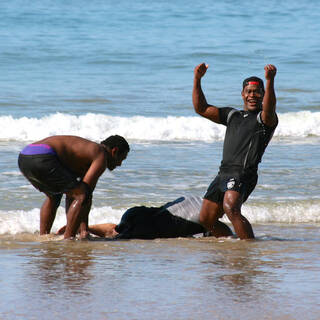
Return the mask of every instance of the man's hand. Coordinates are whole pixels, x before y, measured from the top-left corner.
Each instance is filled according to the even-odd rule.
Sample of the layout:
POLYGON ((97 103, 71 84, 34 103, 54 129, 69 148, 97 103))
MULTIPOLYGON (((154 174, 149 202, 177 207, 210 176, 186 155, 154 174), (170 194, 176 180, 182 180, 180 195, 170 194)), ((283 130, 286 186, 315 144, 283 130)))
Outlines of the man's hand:
POLYGON ((265 88, 265 92, 263 100, 263 109, 261 115, 262 122, 266 125, 270 127, 274 127, 277 126, 278 120, 276 113, 276 97, 274 89, 274 78, 276 74, 277 70, 275 66, 270 64, 269 64, 264 67, 265 73, 266 84, 265 88))
POLYGON ((207 70, 209 66, 204 63, 202 63, 195 67, 194 71, 194 75, 196 79, 199 79, 203 77, 207 70))
POLYGON ((269 64, 264 67, 265 73, 265 79, 268 80, 273 80, 276 74, 277 70, 275 66, 271 64, 269 64))

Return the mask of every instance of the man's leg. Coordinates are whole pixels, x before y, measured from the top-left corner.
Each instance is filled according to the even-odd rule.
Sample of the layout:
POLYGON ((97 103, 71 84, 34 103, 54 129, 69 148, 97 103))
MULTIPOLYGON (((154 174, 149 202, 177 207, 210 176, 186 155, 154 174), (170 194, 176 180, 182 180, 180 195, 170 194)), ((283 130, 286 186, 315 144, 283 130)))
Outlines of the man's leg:
MULTIPOLYGON (((80 222, 77 231, 80 235, 80 238, 87 238, 88 236, 88 216, 91 208, 92 202, 92 198, 90 195, 83 204, 81 209, 80 212, 80 222)), ((66 210, 67 220, 68 218, 68 212, 72 203, 73 203, 75 199, 69 194, 66 197, 66 210)), ((65 227, 60 229, 59 231, 64 233, 66 229, 66 225, 65 227)))
POLYGON ((57 209, 60 204, 61 199, 62 197, 62 193, 61 195, 51 196, 46 195, 46 199, 43 204, 40 211, 40 235, 49 234, 51 230, 56 214, 57 209))
POLYGON ((237 235, 238 235, 240 239, 250 239, 254 238, 254 234, 250 223, 241 213, 242 198, 240 192, 229 190, 225 192, 223 203, 223 207, 224 211, 227 215, 233 226, 237 235))
POLYGON ((80 234, 80 238, 86 238, 88 235, 88 218, 89 212, 91 208, 92 198, 87 192, 85 184, 80 183, 77 188, 74 189, 66 194, 67 198, 66 203, 67 223, 64 235, 65 239, 69 238, 74 237, 79 229, 80 234))
MULTIPOLYGON (((100 224, 91 226, 88 228, 89 232, 90 232, 99 236, 103 237, 105 236, 103 232, 104 232, 105 227, 104 226, 108 224, 100 224), (95 232, 95 231, 96 227, 98 231, 95 232), (93 228, 91 231, 91 227, 93 228)), ((65 203, 66 209, 66 214, 67 214, 70 207, 70 206, 74 200, 72 197, 68 196, 66 196, 66 205, 65 203)), ((65 225, 59 229, 56 233, 57 235, 61 235, 65 233, 66 227, 66 225, 65 225)), ((79 229, 77 231, 78 234, 80 231, 80 226, 79 229)), ((114 225, 115 228, 116 224, 111 224, 110 222, 110 225, 114 225)), ((117 233, 115 230, 114 232, 117 234, 117 233)), ((85 209, 88 210, 88 208, 85 209)), ((108 232, 106 231, 105 231, 106 233, 108 232)))
POLYGON ((88 238, 89 234, 88 225, 89 217, 89 213, 91 209, 92 201, 92 196, 88 196, 84 204, 82 206, 80 214, 81 218, 81 219, 79 227, 80 238, 83 239, 88 238))
POLYGON ((200 213, 200 223, 207 228, 206 229, 210 231, 209 235, 219 238, 220 237, 225 237, 232 236, 233 234, 232 230, 224 223, 218 220, 218 219, 222 217, 224 213, 223 214, 222 204, 218 203, 205 199, 203 199, 202 207, 200 213))
POLYGON ((217 238, 221 237, 225 237, 232 236, 233 234, 232 230, 229 227, 229 226, 222 222, 218 220, 217 220, 215 224, 214 225, 213 230, 209 234, 217 238))
POLYGON ((221 215, 222 211, 222 205, 218 203, 205 199, 203 199, 202 205, 201 207, 199 219, 201 224, 209 231, 213 231, 213 228, 216 223, 221 215))

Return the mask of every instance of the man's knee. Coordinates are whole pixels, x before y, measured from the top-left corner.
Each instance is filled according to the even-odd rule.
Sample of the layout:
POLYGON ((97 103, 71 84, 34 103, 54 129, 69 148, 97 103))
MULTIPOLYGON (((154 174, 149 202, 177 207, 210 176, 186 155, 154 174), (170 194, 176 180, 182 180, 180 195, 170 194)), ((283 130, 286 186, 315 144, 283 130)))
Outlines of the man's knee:
POLYGON ((213 225, 221 215, 221 207, 218 203, 205 199, 204 198, 200 212, 199 219, 200 224, 201 224, 206 227, 206 228, 211 229, 213 225))
POLYGON ((227 203, 223 205, 224 211, 230 220, 231 221, 235 218, 241 214, 241 209, 237 206, 236 206, 233 204, 227 203))
POLYGON ((241 194, 237 192, 233 191, 228 191, 230 192, 226 192, 225 197, 224 195, 223 208, 224 212, 226 213, 228 217, 231 221, 235 218, 241 215, 241 207, 242 203, 241 198, 241 194))

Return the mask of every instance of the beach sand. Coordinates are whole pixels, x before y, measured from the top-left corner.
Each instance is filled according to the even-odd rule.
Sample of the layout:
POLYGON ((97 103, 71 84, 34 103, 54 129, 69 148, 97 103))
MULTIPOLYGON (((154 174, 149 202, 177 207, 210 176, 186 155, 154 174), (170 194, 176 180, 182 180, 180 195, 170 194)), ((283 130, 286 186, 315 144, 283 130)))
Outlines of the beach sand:
POLYGON ((246 319, 250 320, 263 319, 318 319, 320 282, 319 277, 320 266, 319 257, 320 237, 316 226, 308 226, 254 225, 257 239, 253 241, 242 241, 235 239, 196 238, 117 241, 65 241, 59 236, 43 236, 27 234, 0 236, 1 287, 6 290, 0 302, 0 319, 6 319, 82 319, 94 316, 97 319, 229 319, 246 319))

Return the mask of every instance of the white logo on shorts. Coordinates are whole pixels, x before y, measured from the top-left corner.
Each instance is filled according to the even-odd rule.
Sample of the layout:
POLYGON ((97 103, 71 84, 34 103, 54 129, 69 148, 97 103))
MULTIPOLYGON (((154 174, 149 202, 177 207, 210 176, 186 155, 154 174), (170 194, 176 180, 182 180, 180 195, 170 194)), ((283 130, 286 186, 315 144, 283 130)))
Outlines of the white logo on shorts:
POLYGON ((235 185, 235 180, 236 179, 232 178, 228 181, 227 185, 227 189, 232 189, 235 185))

